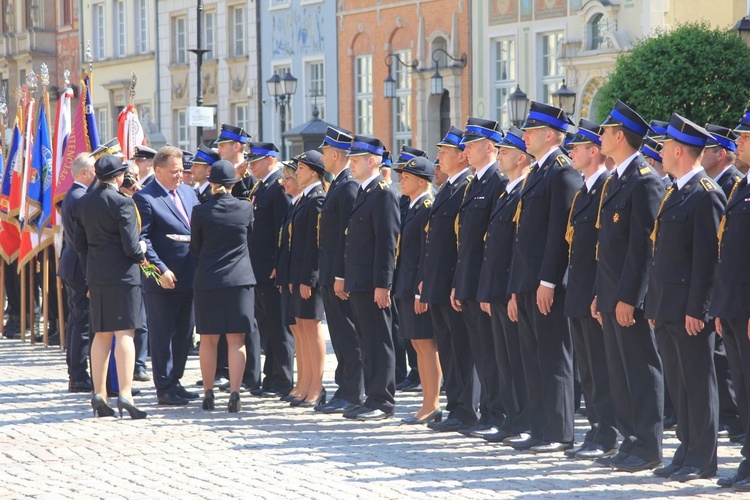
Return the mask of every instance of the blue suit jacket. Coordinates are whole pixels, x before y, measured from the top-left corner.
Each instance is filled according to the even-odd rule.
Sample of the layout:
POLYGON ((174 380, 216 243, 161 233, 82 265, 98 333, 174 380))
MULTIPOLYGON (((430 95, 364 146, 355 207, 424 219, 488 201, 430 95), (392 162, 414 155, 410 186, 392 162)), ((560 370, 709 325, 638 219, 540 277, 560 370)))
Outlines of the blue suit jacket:
MULTIPOLYGON (((191 232, 189 225, 180 214, 172 199, 158 182, 152 182, 133 196, 139 211, 142 225, 141 238, 147 245, 146 259, 164 272, 170 269, 176 276, 175 292, 192 290, 196 262, 189 250, 189 243, 175 240, 174 235, 189 236, 191 232)), ((189 217, 193 208, 198 202, 195 190, 181 183, 176 190, 189 217)), ((170 292, 159 287, 154 280, 146 279, 143 286, 145 292, 170 292)))
POLYGON ((74 245, 76 226, 75 218, 78 202, 86 194, 87 189, 81 185, 74 183, 63 198, 61 208, 62 220, 64 231, 64 243, 58 267, 58 276, 63 279, 74 282, 85 283, 85 277, 84 272, 74 245))

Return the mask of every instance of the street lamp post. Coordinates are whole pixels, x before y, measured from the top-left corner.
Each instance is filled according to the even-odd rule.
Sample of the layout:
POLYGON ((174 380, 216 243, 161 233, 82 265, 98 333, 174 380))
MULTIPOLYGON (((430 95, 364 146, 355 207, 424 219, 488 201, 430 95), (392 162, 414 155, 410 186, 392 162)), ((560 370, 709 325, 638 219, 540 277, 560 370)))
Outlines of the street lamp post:
POLYGON ((276 107, 280 111, 281 119, 281 148, 282 154, 286 154, 285 145, 285 140, 283 135, 286 129, 286 106, 291 103, 291 96, 296 93, 297 83, 297 78, 292 76, 288 68, 283 78, 279 77, 278 73, 275 70, 272 77, 266 82, 269 95, 274 98, 276 107))
POLYGON ((391 67, 392 63, 392 59, 396 59, 402 66, 409 68, 413 71, 417 68, 419 64, 418 60, 414 60, 409 64, 405 63, 396 53, 389 53, 385 59, 386 66, 388 67, 388 76, 384 82, 384 97, 390 99, 396 98, 396 92, 397 82, 392 76, 391 67))
MULTIPOLYGON (((197 0, 197 48, 188 50, 197 55, 197 91, 196 104, 199 108, 203 105, 202 84, 202 72, 203 56, 208 50, 203 47, 202 27, 203 21, 203 13, 204 9, 203 4, 203 0, 197 0)), ((197 129, 197 146, 195 147, 202 145, 203 133, 203 127, 199 126, 197 129)))
POLYGON ((445 50, 441 48, 436 48, 431 55, 435 68, 435 72, 431 78, 431 95, 443 95, 443 79, 439 72, 439 58, 435 56, 441 53, 454 62, 453 67, 456 68, 464 68, 467 64, 467 57, 466 53, 462 53, 460 57, 456 58, 452 56, 445 50))
POLYGON ((575 112, 576 96, 576 92, 568 88, 564 79, 562 84, 557 91, 552 93, 553 105, 561 109, 567 114, 572 117, 575 112))
POLYGON ((511 93, 507 100, 510 120, 513 125, 517 127, 521 127, 526 117, 529 104, 529 100, 526 94, 521 90, 518 84, 515 91, 511 93))

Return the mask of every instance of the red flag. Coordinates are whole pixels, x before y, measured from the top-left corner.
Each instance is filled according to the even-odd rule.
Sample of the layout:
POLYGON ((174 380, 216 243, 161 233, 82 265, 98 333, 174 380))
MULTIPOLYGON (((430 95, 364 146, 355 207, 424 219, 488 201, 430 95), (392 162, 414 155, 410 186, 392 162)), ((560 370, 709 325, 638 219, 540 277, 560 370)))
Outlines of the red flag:
POLYGON ((4 220, 0 220, 0 255, 6 262, 10 264, 17 258, 20 247, 20 232, 17 226, 4 220))
POLYGON ((123 153, 126 159, 131 159, 135 151, 135 147, 146 144, 144 131, 139 120, 137 111, 132 103, 121 111, 118 117, 118 139, 123 153))
POLYGON ((91 151, 84 124, 85 104, 86 101, 85 96, 87 89, 83 80, 81 83, 81 93, 79 98, 80 104, 76 110, 71 132, 70 132, 66 148, 57 173, 57 181, 55 193, 55 201, 59 203, 73 184, 74 180, 71 172, 71 168, 73 161, 78 154, 91 151))
POLYGON ((21 162, 15 162, 12 174, 10 199, 9 204, 9 216, 18 216, 21 220, 26 214, 26 201, 27 179, 25 178, 31 158, 31 153, 33 142, 33 117, 34 101, 33 99, 28 102, 24 116, 26 120, 23 131, 23 149, 21 162))

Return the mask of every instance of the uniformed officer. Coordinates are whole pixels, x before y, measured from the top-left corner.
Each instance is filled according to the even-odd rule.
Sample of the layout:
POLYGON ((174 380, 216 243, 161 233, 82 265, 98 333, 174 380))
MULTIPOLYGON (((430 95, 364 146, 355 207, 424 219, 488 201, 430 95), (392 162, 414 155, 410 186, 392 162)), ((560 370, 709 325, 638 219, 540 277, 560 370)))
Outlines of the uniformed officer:
POLYGON ((654 328, 664 368, 664 379, 677 403, 677 436, 681 443, 669 465, 654 470, 655 475, 678 481, 685 481, 714 476, 717 468, 718 394, 713 358, 714 334, 707 316, 711 288, 718 247, 716 235, 726 197, 700 166, 701 154, 711 136, 707 130, 674 113, 663 141, 664 167, 677 181, 668 189, 660 205, 652 235, 653 257, 649 271, 648 290, 646 297, 645 314, 654 328))
POLYGON ((349 299, 356 320, 363 361, 366 400, 361 408, 342 414, 346 417, 361 420, 379 420, 393 417, 394 412, 395 372, 395 362, 391 329, 391 303, 390 292, 393 282, 396 242, 399 229, 399 215, 398 200, 378 171, 382 160, 383 144, 379 139, 363 136, 355 136, 348 154, 353 175, 361 184, 348 221, 343 262, 337 265, 335 290, 340 299, 349 299))
POLYGON ((196 194, 200 203, 204 202, 212 196, 209 182, 207 178, 210 171, 211 165, 220 159, 219 155, 210 148, 200 144, 192 160, 193 165, 192 170, 196 194))
POLYGON ((351 147, 352 137, 337 129, 328 126, 323 143, 319 147, 322 153, 322 160, 327 172, 334 176, 321 209, 318 231, 319 259, 319 277, 331 343, 337 362, 334 378, 338 388, 326 405, 317 406, 316 410, 326 414, 339 413, 356 409, 360 405, 364 392, 364 384, 361 352, 355 326, 354 318, 350 303, 336 296, 334 289, 336 262, 343 262, 344 256, 345 231, 356 196, 359 183, 352 176, 348 163, 347 153, 351 147))
POLYGON ((707 175, 713 179, 721 188, 725 195, 728 197, 734 184, 743 176, 734 165, 736 157, 737 146, 735 142, 738 138, 738 135, 728 128, 710 124, 706 124, 705 128, 711 134, 711 138, 707 144, 702 158, 701 163, 707 175))
POLYGON ((141 187, 147 186, 154 178, 154 173, 153 160, 156 154, 155 150, 146 146, 142 145, 140 146, 136 146, 135 151, 132 158, 135 162, 139 170, 139 183, 141 187))
POLYGON ((604 165, 605 159, 601 152, 601 127, 596 123, 583 119, 579 122, 577 135, 570 143, 570 155, 573 167, 584 176, 584 185, 576 194, 571 207, 566 238, 570 246, 567 290, 564 311, 569 320, 575 355, 586 404, 586 414, 591 428, 586 433, 582 447, 565 451, 567 456, 583 459, 595 459, 605 456, 614 455, 617 436, 614 419, 601 324, 591 316, 590 306, 593 299, 596 270, 596 253, 597 235, 596 222, 602 187, 610 174, 604 165))
POLYGON ((248 164, 244 155, 245 148, 252 137, 240 127, 237 127, 226 124, 222 124, 220 134, 215 143, 219 154, 222 159, 232 162, 235 167, 236 176, 241 179, 234 187, 232 193, 235 197, 244 199, 248 197, 249 193, 257 180, 251 174, 248 170, 248 164))
POLYGON ((465 146, 461 141, 464 131, 452 126, 438 145, 438 158, 442 171, 448 177, 439 190, 431 207, 429 220, 425 228, 426 236, 425 245, 420 264, 420 302, 427 305, 431 318, 444 378, 444 384, 447 401, 448 418, 441 422, 428 424, 431 429, 441 432, 453 432, 471 428, 477 421, 477 412, 479 385, 475 372, 465 324, 461 313, 453 309, 451 302, 451 293, 456 266, 457 254, 455 220, 467 185, 472 176, 464 150, 465 146))
POLYGON ((649 127, 638 114, 624 103, 618 100, 602 127, 602 153, 612 158, 617 166, 602 190, 597 224, 599 228, 596 296, 592 305, 592 315, 602 319, 605 348, 616 426, 624 439, 615 456, 596 459, 598 463, 631 472, 656 468, 661 464, 662 422, 664 390, 661 360, 657 351, 654 334, 643 314, 643 305, 646 293, 648 264, 652 250, 650 236, 659 205, 665 191, 664 186, 655 170, 647 164, 639 149, 649 127))
POLYGON ((653 167, 661 178, 666 190, 673 182, 672 178, 664 172, 663 161, 661 154, 662 148, 662 144, 656 138, 648 136, 644 138, 640 151, 649 165, 653 167))
POLYGON ((422 424, 442 420, 442 411, 439 406, 439 397, 442 374, 430 318, 424 305, 414 306, 418 296, 419 264, 426 235, 424 230, 429 218, 429 211, 433 200, 431 186, 434 175, 434 168, 432 162, 424 156, 416 156, 394 169, 399 175, 402 192, 410 201, 406 215, 402 220, 396 255, 397 259, 393 296, 398 304, 400 327, 398 332, 400 339, 415 350, 418 357, 418 365, 425 369, 417 375, 423 394, 422 406, 415 414, 401 421, 408 424, 422 424))
MULTIPOLYGON (((746 175, 736 182, 729 197, 719 228, 719 255, 714 287, 709 314, 714 317, 717 332, 722 336, 726 350, 741 419, 746 435, 750 432, 750 341, 750 308, 750 268, 747 264, 747 250, 750 246, 750 201, 750 183, 746 175)), ((719 480, 718 484, 723 487, 731 487, 743 491, 750 491, 750 440, 746 439, 741 451, 743 459, 734 475, 719 480)), ((738 134, 738 159, 750 163, 750 108, 747 108, 734 131, 738 134)))
POLYGON ((485 237, 484 254, 477 293, 483 311, 490 315, 494 347, 495 362, 498 370, 498 391, 504 414, 503 422, 495 432, 485 433, 483 439, 493 442, 500 442, 529 431, 527 399, 517 324, 509 319, 507 308, 509 296, 508 291, 508 277, 512 260, 515 231, 514 218, 522 184, 527 175, 533 158, 526 150, 526 146, 522 139, 523 131, 513 126, 498 145, 499 150, 498 161, 500 171, 507 176, 509 182, 494 202, 485 237))
MULTIPOLYGON (((249 239, 250 255, 257 283, 255 287, 255 316, 265 357, 263 371, 265 376, 260 387, 254 387, 251 391, 252 395, 277 398, 288 394, 293 384, 293 336, 282 320, 280 293, 274 282, 273 274, 278 252, 277 242, 279 233, 291 199, 284 191, 281 175, 276 158, 278 150, 273 143, 251 142, 248 145, 247 163, 254 179, 257 179, 248 194, 248 199, 253 205, 255 219, 252 233, 249 239)), ((260 351, 252 353, 248 352, 248 360, 253 357, 253 362, 259 362, 260 351)))
POLYGON ((556 107, 532 101, 528 117, 522 127, 527 151, 537 159, 523 185, 515 218, 516 231, 508 289, 512 294, 509 304, 509 315, 512 320, 517 319, 529 402, 530 436, 526 439, 510 443, 515 449, 546 453, 566 450, 573 447, 574 433, 574 402, 572 342, 569 329, 563 313, 565 290, 563 279, 567 267, 568 247, 565 236, 569 211, 575 193, 582 185, 581 176, 571 166, 569 158, 560 149, 570 122, 564 111, 556 107))
POLYGON ((504 417, 498 382, 498 369, 494 353, 492 331, 489 315, 482 311, 476 294, 483 260, 484 238, 493 204, 508 183, 507 177, 498 170, 496 145, 502 141, 503 134, 497 121, 469 117, 461 142, 465 147, 464 151, 470 166, 475 172, 475 176, 468 183, 464 191, 455 223, 457 238, 457 260, 451 299, 454 309, 463 313, 463 318, 466 324, 470 348, 481 387, 480 396, 480 419, 472 428, 465 431, 468 436, 481 437, 486 433, 495 433, 502 425, 504 417))

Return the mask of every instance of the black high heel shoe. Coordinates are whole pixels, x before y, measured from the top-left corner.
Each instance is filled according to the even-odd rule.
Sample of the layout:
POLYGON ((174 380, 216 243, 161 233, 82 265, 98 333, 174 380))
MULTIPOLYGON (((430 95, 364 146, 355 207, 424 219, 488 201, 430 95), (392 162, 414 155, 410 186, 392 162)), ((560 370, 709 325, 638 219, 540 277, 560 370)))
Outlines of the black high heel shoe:
POLYGON ((94 394, 91 400, 91 404, 93 411, 94 417, 110 417, 115 415, 115 411, 111 408, 103 398, 97 394, 94 394))
POLYGON ((229 399, 228 408, 228 413, 238 413, 241 409, 241 405, 240 396, 238 392, 232 392, 229 399))
POLYGON ((416 417, 412 416, 406 417, 401 421, 402 425, 411 425, 428 424, 432 422, 439 423, 442 421, 442 408, 437 408, 436 410, 421 419, 417 419, 416 417))
POLYGON ((305 408, 315 407, 326 403, 326 392, 324 387, 320 393, 317 399, 309 402, 304 400, 297 405, 298 407, 305 408))
POLYGON ((123 396, 119 396, 117 400, 117 406, 119 413, 120 419, 122 419, 123 409, 125 409, 132 419, 145 419, 147 416, 147 412, 140 410, 133 404, 126 400, 123 396))
POLYGON ((204 395, 202 406, 202 410, 215 410, 215 399, 213 390, 207 390, 204 395))

